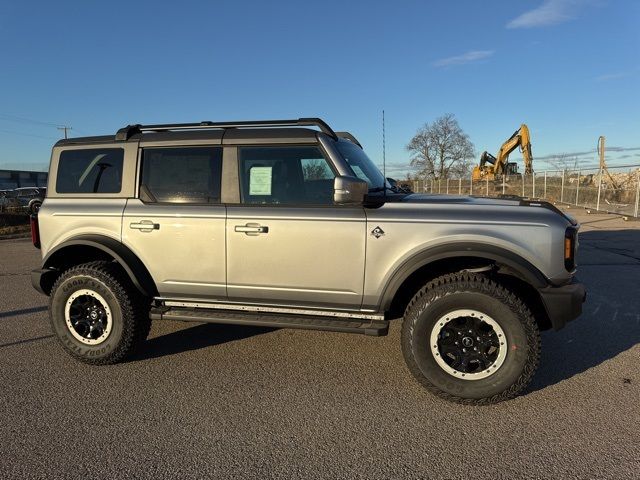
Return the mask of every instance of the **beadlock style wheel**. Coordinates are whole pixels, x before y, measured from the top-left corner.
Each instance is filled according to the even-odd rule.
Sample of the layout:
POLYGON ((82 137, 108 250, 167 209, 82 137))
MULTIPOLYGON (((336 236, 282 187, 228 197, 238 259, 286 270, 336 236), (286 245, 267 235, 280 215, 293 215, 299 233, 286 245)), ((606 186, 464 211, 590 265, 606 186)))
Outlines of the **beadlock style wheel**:
POLYGON ((149 299, 138 292, 126 274, 115 262, 105 261, 93 261, 71 267, 62 273, 55 281, 51 289, 49 312, 52 329, 64 350, 79 361, 94 365, 104 365, 118 363, 132 354, 137 347, 143 343, 149 332, 151 324, 149 316, 149 299))
POLYGON ((497 322, 487 314, 477 310, 467 309, 460 309, 448 313, 440 317, 433 327, 430 336, 431 351, 437 364, 446 372, 454 377, 466 380, 479 380, 493 375, 504 363, 508 349, 505 333, 497 322))
POLYGON ((105 341, 111 332, 113 324, 111 309, 103 297, 96 292, 88 289, 82 289, 73 293, 68 299, 65 306, 65 320, 70 333, 79 341, 88 345, 97 345, 105 341))
POLYGON ((405 310, 401 335, 403 355, 411 373, 427 389, 444 399, 459 403, 479 405, 493 404, 514 397, 523 391, 529 383, 538 365, 540 350, 540 336, 537 323, 527 303, 495 278, 478 273, 462 271, 438 277, 424 285, 414 296, 405 310))

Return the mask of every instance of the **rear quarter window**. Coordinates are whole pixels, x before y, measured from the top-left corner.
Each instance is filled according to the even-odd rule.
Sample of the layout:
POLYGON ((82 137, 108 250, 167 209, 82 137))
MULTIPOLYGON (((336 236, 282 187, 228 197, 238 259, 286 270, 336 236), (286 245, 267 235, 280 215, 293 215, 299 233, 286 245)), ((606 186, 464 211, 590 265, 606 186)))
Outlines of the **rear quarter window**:
POLYGON ((67 150, 60 153, 56 181, 56 192, 64 194, 109 193, 120 193, 122 188, 122 179, 124 150, 120 148, 104 148, 100 149, 83 149, 67 150))

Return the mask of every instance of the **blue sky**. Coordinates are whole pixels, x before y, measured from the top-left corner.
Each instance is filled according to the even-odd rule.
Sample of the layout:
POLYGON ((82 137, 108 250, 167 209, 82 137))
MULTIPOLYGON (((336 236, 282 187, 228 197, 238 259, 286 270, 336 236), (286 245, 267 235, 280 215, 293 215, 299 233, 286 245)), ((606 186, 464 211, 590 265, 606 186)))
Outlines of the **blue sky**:
POLYGON ((0 0, 0 167, 47 168, 51 144, 62 134, 54 125, 71 125, 73 136, 113 133, 124 124, 321 116, 336 129, 354 132, 374 160, 382 160, 381 109, 386 111, 387 161, 391 175, 405 172, 409 157, 404 148, 420 125, 452 112, 480 152, 493 151, 524 121, 531 128, 535 169, 542 170, 549 155, 581 153, 582 164, 594 164, 597 136, 607 135, 607 145, 621 150, 609 152, 609 163, 640 163, 640 2, 633 0, 440 1, 292 2, 129 2, 41 2, 0 0))

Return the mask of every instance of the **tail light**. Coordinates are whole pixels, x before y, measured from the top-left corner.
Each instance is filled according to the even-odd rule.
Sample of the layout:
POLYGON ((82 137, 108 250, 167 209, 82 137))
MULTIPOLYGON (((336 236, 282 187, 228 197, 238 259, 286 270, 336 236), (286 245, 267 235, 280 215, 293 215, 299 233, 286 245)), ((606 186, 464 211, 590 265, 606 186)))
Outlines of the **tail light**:
POLYGON ((564 244, 564 259, 565 267, 567 271, 573 271, 576 265, 575 260, 576 249, 577 239, 577 228, 573 227, 568 227, 565 233, 564 244))
POLYGON ((34 247, 39 249, 41 246, 40 241, 39 226, 37 213, 30 216, 31 237, 34 247))

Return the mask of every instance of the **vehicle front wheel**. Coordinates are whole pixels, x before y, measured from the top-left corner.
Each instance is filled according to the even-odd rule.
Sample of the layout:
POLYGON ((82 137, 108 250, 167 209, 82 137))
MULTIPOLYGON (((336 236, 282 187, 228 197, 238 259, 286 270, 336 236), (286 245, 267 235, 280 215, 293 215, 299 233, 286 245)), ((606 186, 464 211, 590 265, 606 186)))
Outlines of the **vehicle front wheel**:
POLYGON ((61 275, 52 287, 49 310, 52 328, 63 347, 70 355, 83 362, 91 364, 111 364, 119 362, 132 353, 137 346, 145 340, 150 330, 149 303, 133 286, 129 280, 113 262, 98 261, 72 267, 61 275))
POLYGON ((502 285, 489 277, 475 273, 461 272, 442 276, 430 282, 415 295, 405 311, 402 332, 402 350, 409 369, 419 382, 429 390, 441 397, 454 402, 472 404, 492 404, 511 398, 519 394, 529 383, 538 365, 540 350, 540 339, 539 330, 531 312, 524 302, 502 285))

